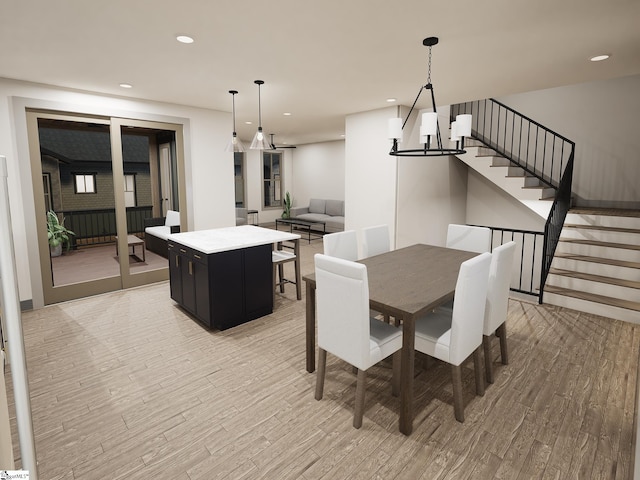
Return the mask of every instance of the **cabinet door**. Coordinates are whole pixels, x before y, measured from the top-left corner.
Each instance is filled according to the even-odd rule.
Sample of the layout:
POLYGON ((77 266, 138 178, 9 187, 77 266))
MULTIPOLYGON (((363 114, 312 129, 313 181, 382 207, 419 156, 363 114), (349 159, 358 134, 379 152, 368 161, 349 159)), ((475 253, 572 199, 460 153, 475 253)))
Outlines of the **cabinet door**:
POLYGON ((244 266, 244 278, 245 314, 248 321, 272 313, 273 309, 273 305, 272 254, 272 245, 268 244, 245 249, 244 266))
POLYGON ((207 325, 211 327, 212 325, 211 319, 210 302, 211 293, 209 287, 209 273, 207 261, 207 256, 203 254, 193 252, 193 267, 195 286, 194 295, 195 293, 195 313, 198 318, 207 325))
POLYGON ((184 253, 180 259, 181 263, 182 283, 182 293, 183 299, 182 304, 186 309, 192 313, 196 314, 196 307, 195 276, 194 261, 184 253))
POLYGON ((168 246, 169 250, 168 253, 170 280, 170 294, 172 299, 181 305, 183 301, 182 290, 183 290, 182 283, 182 272, 181 263, 185 261, 179 254, 178 248, 169 242, 168 246))
POLYGON ((243 249, 217 253, 209 256, 210 282, 210 290, 213 296, 212 301, 212 316, 214 326, 221 330, 235 326, 245 321, 243 291, 243 249))

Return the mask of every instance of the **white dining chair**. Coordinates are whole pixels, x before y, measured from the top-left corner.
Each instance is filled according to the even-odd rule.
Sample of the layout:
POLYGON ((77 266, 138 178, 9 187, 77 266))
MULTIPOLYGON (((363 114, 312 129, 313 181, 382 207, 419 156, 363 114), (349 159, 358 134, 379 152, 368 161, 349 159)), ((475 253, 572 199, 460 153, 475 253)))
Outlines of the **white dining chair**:
POLYGON ((390 251, 390 237, 389 228, 387 224, 364 228, 362 231, 362 256, 365 258, 390 251))
POLYGON ((357 235, 355 230, 345 230, 347 231, 338 232, 324 235, 323 240, 323 244, 324 254, 330 256, 352 261, 358 260, 358 244, 357 235))
POLYGON ((366 374, 368 368, 393 354, 393 369, 392 392, 397 396, 399 388, 400 351, 402 347, 402 330, 385 323, 369 317, 369 294, 367 270, 366 265, 342 259, 316 253, 315 258, 317 321, 319 354, 315 396, 316 400, 321 400, 323 396, 327 351, 357 368, 356 400, 353 424, 354 428, 360 428, 363 420, 366 374))
POLYGON ((486 305, 484 318, 483 337, 486 379, 488 383, 494 383, 493 366, 493 360, 491 354, 491 338, 497 332, 500 339, 501 360, 502 364, 508 364, 508 355, 506 323, 512 268, 516 246, 515 242, 511 241, 495 248, 492 253, 492 258, 489 275, 486 305))
POLYGON ((446 247, 473 252, 482 253, 491 251, 491 230, 486 227, 481 227, 453 224, 449 224, 447 234, 446 247))
POLYGON ((450 364, 452 368, 453 395, 455 418, 460 422, 464 422, 464 406, 461 376, 461 364, 473 354, 476 388, 477 395, 484 395, 484 380, 481 369, 481 352, 483 325, 489 272, 492 255, 487 252, 461 263, 456 285, 453 310, 436 310, 417 320, 415 328, 415 350, 450 364))

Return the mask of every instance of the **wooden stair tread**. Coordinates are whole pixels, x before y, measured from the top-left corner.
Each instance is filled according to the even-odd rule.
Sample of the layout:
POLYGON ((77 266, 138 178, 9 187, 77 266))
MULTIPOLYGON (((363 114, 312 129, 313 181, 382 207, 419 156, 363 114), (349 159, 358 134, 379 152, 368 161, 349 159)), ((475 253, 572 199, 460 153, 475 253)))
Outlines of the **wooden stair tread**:
POLYGON ((567 277, 609 284, 624 287, 640 289, 640 282, 604 276, 573 271, 555 268, 550 268, 549 274, 561 275, 567 277))
POLYGON ((566 228, 578 229, 593 230, 606 231, 610 232, 633 233, 640 234, 640 229, 636 229, 615 227, 603 226, 591 225, 571 224, 565 223, 564 226, 566 228))
POLYGON ((623 244, 610 242, 604 242, 595 240, 577 239, 564 238, 560 238, 559 241, 564 242, 587 245, 600 246, 610 248, 617 248, 635 250, 640 250, 640 245, 627 244, 623 244))
POLYGON ((556 253, 555 257, 573 260, 588 262, 611 265, 615 266, 640 269, 640 263, 614 259, 597 257, 581 255, 572 254, 568 253, 556 253))
POLYGON ((587 293, 549 285, 545 286, 545 293, 550 293, 567 296, 579 299, 626 309, 634 311, 640 312, 640 303, 606 296, 587 293))
POLYGON ((633 217, 640 217, 640 210, 628 209, 595 208, 577 207, 569 209, 569 213, 581 215, 595 215, 610 216, 633 217))

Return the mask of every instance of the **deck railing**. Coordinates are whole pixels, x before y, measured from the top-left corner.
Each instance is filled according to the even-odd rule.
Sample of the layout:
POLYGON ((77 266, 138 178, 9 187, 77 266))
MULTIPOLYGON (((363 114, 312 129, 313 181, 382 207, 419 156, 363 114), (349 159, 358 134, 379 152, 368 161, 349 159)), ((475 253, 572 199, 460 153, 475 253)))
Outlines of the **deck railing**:
POLYGON ((531 267, 527 288, 513 288, 511 289, 538 296, 538 301, 542 303, 544 287, 561 233, 565 218, 571 204, 571 193, 575 148, 575 143, 537 122, 494 99, 487 99, 452 105, 450 112, 452 122, 457 114, 472 114, 472 137, 478 140, 525 171, 528 175, 535 176, 545 185, 555 189, 555 194, 551 210, 545 224, 544 232, 529 232, 491 227, 493 232, 509 232, 522 234, 524 238, 533 236, 535 248, 521 249, 521 255, 526 255, 526 259, 521 256, 520 280, 522 284, 524 264, 531 267), (534 282, 534 276, 540 280, 534 282), (536 248, 542 243, 541 249, 536 248))
MULTIPOLYGON (((117 234, 116 229, 116 223, 115 208, 110 209, 72 210, 67 210, 57 211, 59 218, 64 218, 64 225, 76 234, 72 238, 72 247, 113 243, 117 234)), ((127 227, 128 234, 139 234, 144 233, 144 219, 152 217, 152 206, 142 206, 138 207, 126 207, 127 227)))

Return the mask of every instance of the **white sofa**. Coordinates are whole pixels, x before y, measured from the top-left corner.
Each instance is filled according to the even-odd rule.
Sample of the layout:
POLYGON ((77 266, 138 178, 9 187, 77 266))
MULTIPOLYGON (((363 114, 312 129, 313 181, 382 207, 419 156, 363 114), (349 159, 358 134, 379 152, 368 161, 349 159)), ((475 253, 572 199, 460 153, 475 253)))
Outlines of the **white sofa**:
POLYGON ((325 222, 326 232, 335 232, 344 230, 344 200, 338 200, 316 199, 311 198, 307 207, 292 207, 290 211, 292 218, 311 221, 320 221, 325 222))
POLYGON ((153 252, 166 258, 168 257, 167 241, 169 234, 180 232, 180 215, 178 211, 168 210, 165 218, 154 219, 145 219, 145 246, 147 250, 153 252))

